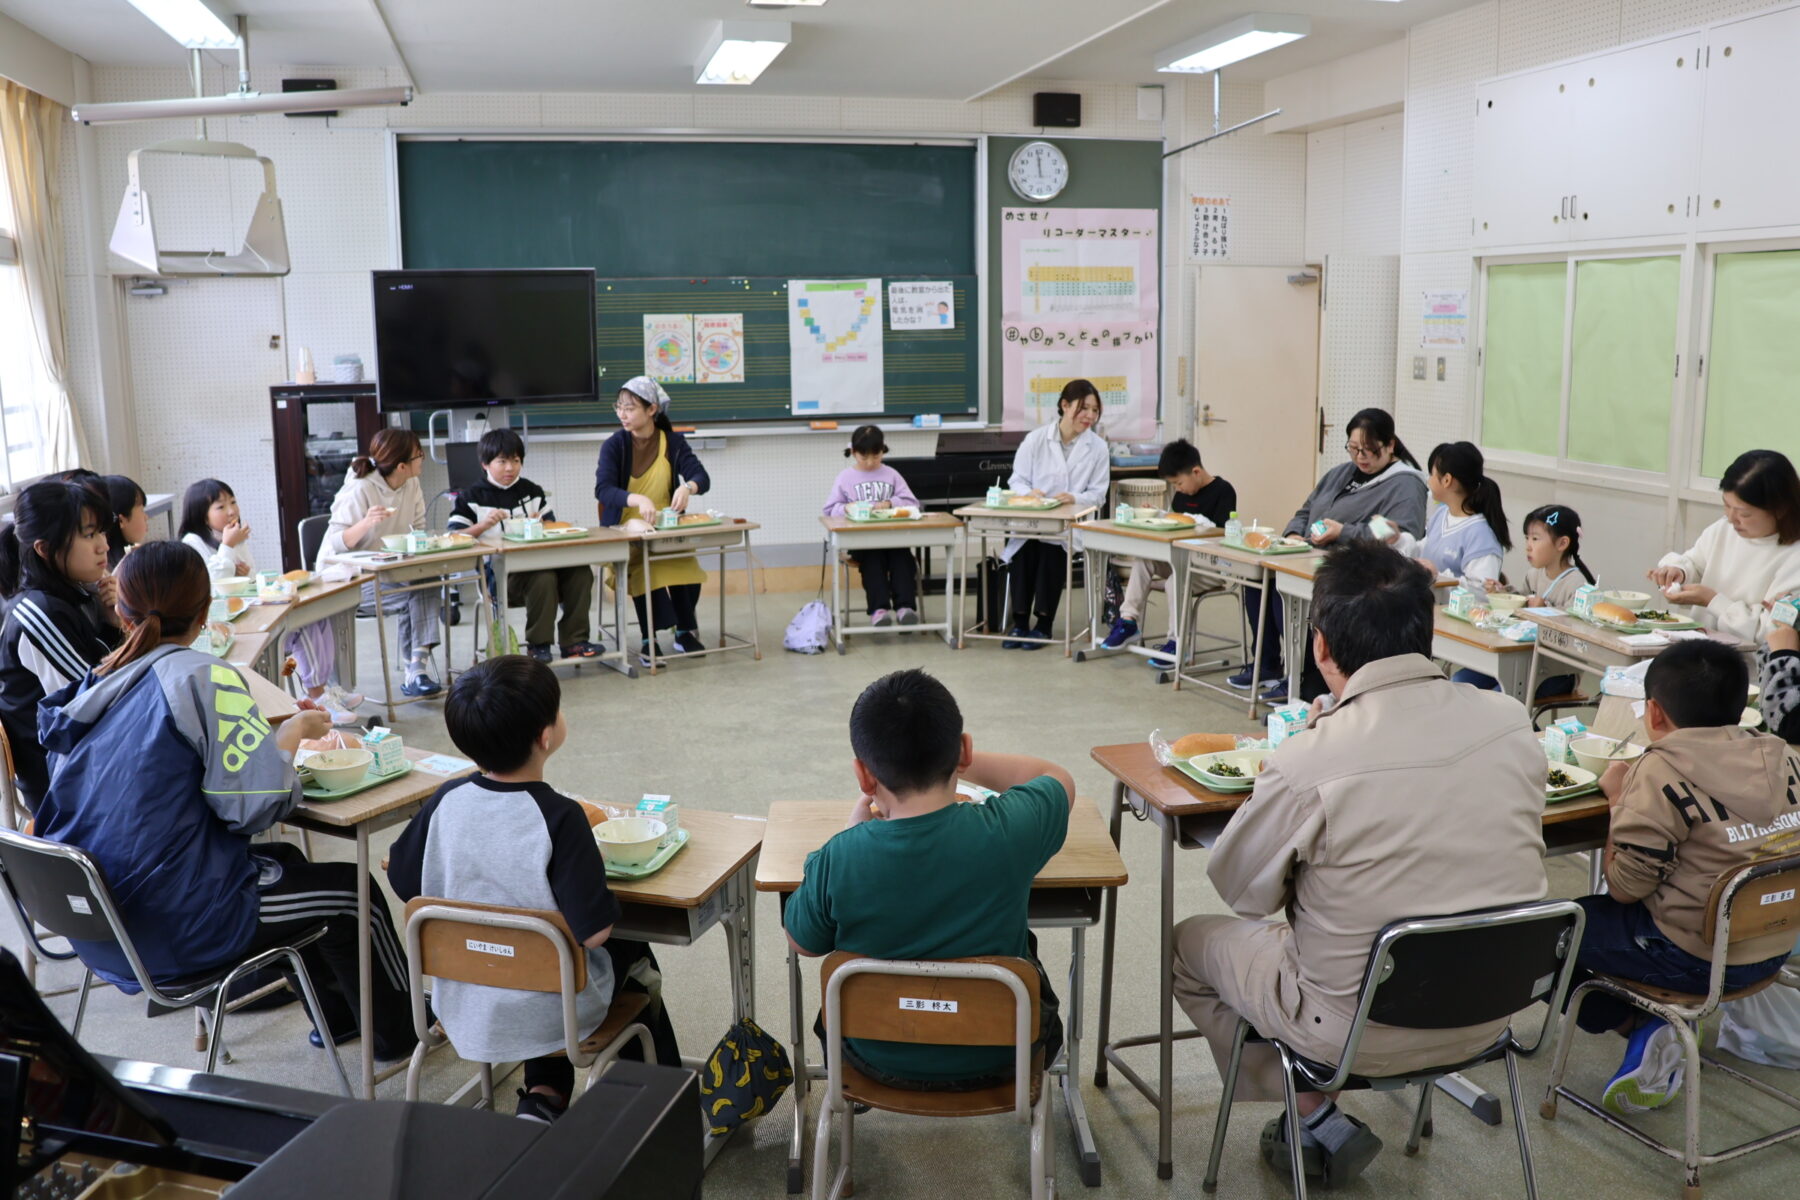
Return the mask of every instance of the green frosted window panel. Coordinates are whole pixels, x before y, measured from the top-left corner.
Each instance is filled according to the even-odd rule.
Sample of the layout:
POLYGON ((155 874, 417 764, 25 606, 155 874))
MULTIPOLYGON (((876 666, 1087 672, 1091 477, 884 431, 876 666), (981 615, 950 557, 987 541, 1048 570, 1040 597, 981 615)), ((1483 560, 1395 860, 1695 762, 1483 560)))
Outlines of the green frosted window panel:
POLYGON ((1679 301, 1680 261, 1672 257, 1585 261, 1577 264, 1573 321, 1567 458, 1584 462, 1647 471, 1666 471, 1679 301))
POLYGON ((1792 454, 1800 442, 1800 250, 1721 254, 1716 257, 1711 332, 1705 367, 1706 389, 1701 471, 1715 479, 1738 454, 1754 448, 1776 448, 1792 454))
POLYGON ((1559 450, 1564 318, 1567 270, 1566 263, 1496 265, 1488 269, 1485 311, 1482 444, 1487 448, 1556 456, 1559 450))

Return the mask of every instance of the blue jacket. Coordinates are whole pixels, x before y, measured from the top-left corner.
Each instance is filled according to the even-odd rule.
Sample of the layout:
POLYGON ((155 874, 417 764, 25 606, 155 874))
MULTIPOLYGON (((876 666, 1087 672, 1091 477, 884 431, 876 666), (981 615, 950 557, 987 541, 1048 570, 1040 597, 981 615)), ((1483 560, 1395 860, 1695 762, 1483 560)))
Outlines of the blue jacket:
MULTIPOLYGON (((250 838, 289 814, 300 798, 295 774, 236 668, 199 651, 169 644, 107 676, 90 675, 46 699, 39 711, 40 737, 50 754, 52 783, 35 816, 40 837, 82 848, 97 861, 145 967, 159 984, 229 963, 251 943, 259 921, 258 873, 280 868, 253 857, 250 838)), ((125 992, 139 991, 124 956, 113 943, 74 942, 83 963, 125 992)))
MULTIPOLYGON (((604 527, 620 524, 630 493, 632 450, 630 433, 621 429, 603 442, 596 471, 595 497, 601 506, 600 522, 604 527)), ((666 449, 678 480, 691 484, 695 494, 705 494, 710 488, 710 479, 700 461, 680 433, 668 433, 666 449)))

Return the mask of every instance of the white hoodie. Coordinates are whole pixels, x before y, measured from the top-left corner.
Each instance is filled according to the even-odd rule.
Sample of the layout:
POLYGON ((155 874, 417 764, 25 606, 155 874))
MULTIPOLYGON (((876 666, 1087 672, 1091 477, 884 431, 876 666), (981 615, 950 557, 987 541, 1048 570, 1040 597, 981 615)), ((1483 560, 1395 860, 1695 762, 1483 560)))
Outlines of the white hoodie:
POLYGON ((333 502, 327 533, 321 547, 319 558, 321 564, 331 557, 355 550, 380 549, 382 536, 425 529, 426 504, 417 478, 409 480, 398 489, 389 487, 377 469, 372 469, 368 475, 360 478, 348 473, 344 483, 333 502), (357 545, 346 545, 344 534, 375 506, 384 506, 393 511, 357 545))
POLYGON ((1684 553, 1667 553, 1657 565, 1678 567, 1686 573, 1686 583, 1710 587, 1717 593, 1712 601, 1694 616, 1703 624, 1753 642, 1765 641, 1773 621, 1763 604, 1800 590, 1800 542, 1781 546, 1776 535, 1751 540, 1738 535, 1724 517, 1704 529, 1694 546, 1684 553))

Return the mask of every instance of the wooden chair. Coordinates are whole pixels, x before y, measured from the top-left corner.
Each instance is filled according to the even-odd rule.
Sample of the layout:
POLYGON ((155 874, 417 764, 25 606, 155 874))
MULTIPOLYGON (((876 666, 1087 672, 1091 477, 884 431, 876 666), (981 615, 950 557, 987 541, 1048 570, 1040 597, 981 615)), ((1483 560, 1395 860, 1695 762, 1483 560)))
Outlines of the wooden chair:
MULTIPOLYGON (((576 996, 588 983, 587 962, 562 915, 555 911, 512 908, 419 897, 407 903, 405 928, 409 985, 415 1029, 419 1040, 407 1069, 405 1099, 418 1100, 421 1069, 428 1052, 448 1042, 445 1036, 430 1030, 423 977, 561 995, 565 1055, 580 1069, 588 1071, 583 1088, 615 1061, 628 1041, 636 1038, 644 1062, 656 1061, 649 1029, 638 1020, 650 999, 645 993, 616 990, 604 1022, 584 1038, 578 1027, 576 996)), ((482 1093, 488 1108, 494 1107, 493 1062, 479 1062, 482 1093)))
POLYGON ((854 1104, 917 1116, 964 1117, 1011 1113, 1030 1130, 1031 1194, 1034 1200, 1052 1197, 1053 1131, 1047 1118, 1053 1088, 1046 1087, 1044 1056, 1032 1053, 1039 1027, 1039 972, 1029 960, 1007 956, 937 961, 895 961, 872 959, 840 951, 827 957, 821 967, 828 1074, 814 1145, 812 1200, 833 1200, 853 1193, 854 1104), (876 1082, 844 1061, 844 1037, 937 1045, 1014 1047, 1014 1081, 971 1092, 918 1091, 890 1087, 876 1082), (843 1117, 842 1164, 828 1185, 832 1117, 843 1117), (917 1007, 921 1003, 954 1005, 951 1011, 917 1007))
POLYGON ((1747 997, 1777 983, 1800 989, 1800 978, 1787 966, 1763 982, 1727 991, 1723 983, 1730 945, 1778 931, 1791 937, 1800 921, 1800 853, 1764 859, 1720 878, 1713 887, 1702 935, 1714 947, 1707 993, 1683 993, 1601 974, 1575 986, 1564 1016, 1541 1114, 1547 1121, 1555 1118, 1560 1097, 1685 1166, 1683 1200, 1700 1200, 1699 1168, 1732 1159, 1800 1135, 1800 1123, 1715 1153, 1702 1153, 1699 1146, 1702 1063, 1787 1106, 1800 1110, 1800 1098, 1700 1052, 1697 1026, 1723 1002, 1747 997), (1669 1023, 1684 1047, 1684 1144, 1680 1149, 1655 1139, 1634 1124, 1613 1115, 1562 1083, 1570 1047, 1576 1033, 1575 1015, 1584 996, 1591 991, 1602 992, 1669 1023))
POLYGON ((1592 707, 1596 702, 1594 698, 1580 691, 1578 686, 1574 691, 1560 695, 1535 698, 1529 705, 1530 718, 1534 732, 1540 728, 1539 721, 1546 712, 1553 717, 1565 709, 1592 707))

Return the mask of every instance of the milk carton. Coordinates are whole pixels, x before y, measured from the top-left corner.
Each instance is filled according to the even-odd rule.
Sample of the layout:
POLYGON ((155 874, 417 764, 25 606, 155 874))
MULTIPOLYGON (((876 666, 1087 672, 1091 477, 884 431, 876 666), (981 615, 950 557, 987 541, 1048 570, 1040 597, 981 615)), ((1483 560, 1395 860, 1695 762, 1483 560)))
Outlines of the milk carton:
POLYGON ((1587 734, 1589 729, 1578 717, 1566 717, 1553 722, 1544 731, 1542 742, 1548 761, 1561 764, 1571 764, 1576 761, 1569 748, 1571 742, 1587 734))
POLYGON ((1309 705, 1303 702, 1295 702, 1275 707, 1267 716, 1268 741, 1271 748, 1277 747, 1289 737, 1305 730, 1309 719, 1309 705))
POLYGON ((1396 529, 1385 517, 1378 515, 1372 517, 1368 523, 1370 534, 1374 539, 1384 542, 1395 534, 1396 529))
POLYGON ((385 727, 375 727, 363 737, 363 746, 374 755, 370 768, 375 774, 388 775, 401 771, 406 763, 402 738, 385 727))
POLYGON ((984 507, 997 508, 1005 507, 1008 491, 997 484, 987 489, 984 502, 984 507))
POLYGON ((1571 614, 1591 621, 1593 605, 1603 601, 1600 589, 1593 585, 1582 585, 1573 595, 1567 608, 1571 614))
POLYGON ((669 796, 646 794, 640 800, 633 811, 635 815, 664 822, 665 828, 664 844, 675 837, 679 830, 679 818, 678 807, 669 796))
POLYGON ((1451 588, 1446 603, 1446 609, 1453 616, 1465 619, 1472 619, 1473 611, 1485 605, 1485 594, 1472 589, 1459 585, 1451 588))
POLYGON ((1800 594, 1791 594, 1783 597, 1774 604, 1771 610, 1772 620, 1794 627, 1800 627, 1800 594))
POLYGON ((845 506, 845 514, 848 519, 855 521, 865 521, 870 518, 872 510, 872 502, 865 500, 849 501, 845 506))
POLYGON ((1116 506, 1113 519, 1117 523, 1126 523, 1132 521, 1136 515, 1136 511, 1131 505, 1121 502, 1116 506))

